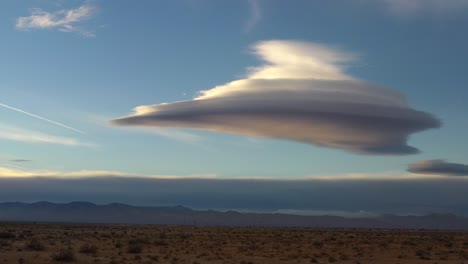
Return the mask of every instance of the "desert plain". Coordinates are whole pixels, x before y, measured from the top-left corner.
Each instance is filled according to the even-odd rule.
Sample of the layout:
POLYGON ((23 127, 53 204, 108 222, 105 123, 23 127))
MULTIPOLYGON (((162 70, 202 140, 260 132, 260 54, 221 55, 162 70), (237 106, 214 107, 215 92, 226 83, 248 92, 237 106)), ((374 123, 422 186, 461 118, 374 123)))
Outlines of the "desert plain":
POLYGON ((96 263, 101 264, 148 263, 235 263, 239 264, 256 263, 305 263, 402 264, 425 263, 437 264, 454 263, 468 263, 468 232, 412 230, 368 230, 354 229, 350 230, 326 229, 220 227, 133 225, 31 223, 0 223, 0 263, 29 263, 34 264, 57 263, 96 263))

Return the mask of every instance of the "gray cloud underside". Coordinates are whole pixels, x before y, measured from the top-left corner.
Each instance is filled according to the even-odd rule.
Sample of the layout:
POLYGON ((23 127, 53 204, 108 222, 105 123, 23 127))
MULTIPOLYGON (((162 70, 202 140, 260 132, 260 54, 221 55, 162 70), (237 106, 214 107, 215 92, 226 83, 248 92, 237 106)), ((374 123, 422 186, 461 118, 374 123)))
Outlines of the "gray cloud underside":
POLYGON ((360 180, 338 181, 314 180, 263 180, 245 179, 241 180, 201 179, 156 179, 112 177, 79 178, 67 179, 27 177, 29 178, 0 178, 0 201, 15 201, 32 202, 45 200, 53 202, 88 201, 98 203, 122 202, 137 205, 183 205, 195 208, 238 209, 261 211, 273 211, 285 209, 300 211, 364 211, 378 213, 397 213, 401 214, 441 212, 468 214, 468 200, 466 196, 468 182, 467 178, 426 179, 382 180, 360 180))
POLYGON ((413 173, 424 174, 434 174, 438 175, 457 176, 468 176, 468 165, 455 163, 450 163, 443 160, 422 160, 409 165, 408 167, 408 171, 413 173))
POLYGON ((149 106, 145 106, 144 112, 113 120, 113 124, 124 126, 145 126, 189 128, 252 136, 287 139, 315 145, 341 149, 362 154, 410 154, 419 152, 416 148, 407 145, 409 134, 440 126, 440 122, 429 114, 414 110, 406 106, 403 98, 396 93, 363 81, 341 80, 301 80, 279 79, 272 80, 256 79, 244 81, 250 86, 264 88, 253 91, 238 91, 218 97, 149 106), (288 89, 282 89, 286 85, 288 89))

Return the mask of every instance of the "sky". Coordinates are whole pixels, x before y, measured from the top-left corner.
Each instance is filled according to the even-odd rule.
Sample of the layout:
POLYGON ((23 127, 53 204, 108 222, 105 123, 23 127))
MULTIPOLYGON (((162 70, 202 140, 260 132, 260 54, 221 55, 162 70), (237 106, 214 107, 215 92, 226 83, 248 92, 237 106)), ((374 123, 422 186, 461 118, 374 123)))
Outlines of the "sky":
POLYGON ((148 205, 179 204, 201 208, 260 210, 280 210, 413 213, 448 212, 468 215, 468 204, 461 198, 468 187, 468 151, 464 139, 468 133, 467 104, 468 35, 464 34, 468 19, 468 0, 375 0, 317 1, 244 0, 234 1, 197 0, 160 1, 36 0, 22 1, 7 0, 0 3, 0 185, 2 201, 60 201, 123 202, 148 205))

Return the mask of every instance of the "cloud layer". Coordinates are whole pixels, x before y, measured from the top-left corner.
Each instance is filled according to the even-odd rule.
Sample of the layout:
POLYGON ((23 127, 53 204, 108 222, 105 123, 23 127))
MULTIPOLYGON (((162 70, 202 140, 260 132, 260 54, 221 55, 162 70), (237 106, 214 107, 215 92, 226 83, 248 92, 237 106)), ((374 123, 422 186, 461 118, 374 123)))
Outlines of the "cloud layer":
POLYGON ((234 209, 256 211, 271 211, 294 210, 295 212, 330 211, 410 214, 440 212, 468 214, 468 201, 465 196, 468 185, 468 179, 463 177, 414 178, 369 176, 370 179, 352 177, 347 180, 319 179, 276 180, 272 179, 229 179, 213 178, 209 175, 203 176, 153 176, 149 178, 145 175, 132 175, 127 173, 82 171, 65 173, 55 172, 26 172, 0 168, 0 201, 14 201, 33 202, 46 200, 53 202, 88 201, 98 203, 120 202, 138 205, 185 205, 193 208, 216 209, 234 209))
POLYGON ((251 136, 285 139, 326 147, 342 149, 347 151, 364 154, 409 154, 418 152, 417 148, 407 145, 408 136, 413 133, 440 126, 440 122, 430 114, 415 110, 410 107, 403 96, 386 88, 354 78, 345 73, 343 64, 352 61, 355 56, 336 49, 313 43, 294 41, 264 41, 253 46, 253 52, 265 62, 262 66, 249 68, 249 73, 247 77, 202 92, 194 100, 135 107, 135 114, 113 120, 113 124, 121 126, 140 126, 189 128, 251 136))
POLYGON ((31 15, 26 17, 18 17, 15 28, 24 30, 33 29, 56 29, 62 32, 77 32, 82 35, 88 37, 93 37, 95 36, 94 32, 82 29, 76 25, 89 17, 95 13, 96 8, 90 5, 84 5, 75 9, 61 10, 54 12, 47 12, 37 8, 31 9, 31 15))
POLYGON ((465 164, 451 163, 438 159, 440 160, 424 160, 418 161, 408 166, 408 171, 413 173, 424 174, 434 174, 438 175, 457 176, 468 176, 468 165, 465 164))

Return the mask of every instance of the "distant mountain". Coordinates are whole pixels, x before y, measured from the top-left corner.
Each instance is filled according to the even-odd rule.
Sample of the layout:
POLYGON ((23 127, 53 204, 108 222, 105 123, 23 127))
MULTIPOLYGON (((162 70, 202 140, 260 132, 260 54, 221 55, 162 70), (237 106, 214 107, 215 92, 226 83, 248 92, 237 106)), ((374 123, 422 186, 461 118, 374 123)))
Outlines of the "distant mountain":
POLYGON ((25 221, 48 222, 97 223, 142 224, 214 226, 254 226, 277 227, 302 227, 325 228, 369 228, 392 229, 427 229, 450 230, 468 230, 468 218, 449 214, 433 214, 422 216, 407 216, 385 215, 379 217, 359 218, 348 218, 336 216, 309 216, 286 214, 258 213, 242 213, 234 211, 223 212, 210 210, 204 211, 194 210, 181 206, 153 207, 134 206, 116 203, 101 205, 85 202, 74 202, 63 204, 44 202, 30 203, 11 202, 7 203, 0 203, 0 221, 25 221))

